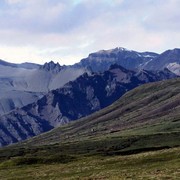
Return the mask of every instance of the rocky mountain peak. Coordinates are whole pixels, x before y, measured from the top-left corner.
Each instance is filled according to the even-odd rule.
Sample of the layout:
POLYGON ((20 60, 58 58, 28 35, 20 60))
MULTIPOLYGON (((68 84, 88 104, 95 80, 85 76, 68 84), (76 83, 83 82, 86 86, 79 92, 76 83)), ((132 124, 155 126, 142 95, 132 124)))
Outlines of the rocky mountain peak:
POLYGON ((47 62, 42 66, 39 68, 46 71, 51 71, 56 73, 62 71, 60 70, 64 67, 62 66, 58 63, 59 62, 55 63, 52 61, 48 62, 47 62))
POLYGON ((126 48, 120 47, 115 48, 121 51, 128 51, 126 48))
POLYGON ((92 53, 88 56, 93 56, 99 54, 97 55, 102 54, 116 54, 120 52, 127 51, 128 53, 129 50, 125 48, 121 47, 115 47, 117 48, 106 50, 101 50, 95 53, 92 53))

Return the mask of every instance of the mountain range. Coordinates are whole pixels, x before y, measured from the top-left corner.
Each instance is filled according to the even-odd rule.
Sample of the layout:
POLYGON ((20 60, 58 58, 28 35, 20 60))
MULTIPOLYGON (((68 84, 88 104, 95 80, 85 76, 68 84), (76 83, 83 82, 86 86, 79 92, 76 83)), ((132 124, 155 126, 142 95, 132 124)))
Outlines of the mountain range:
POLYGON ((180 129, 180 78, 174 78, 174 79, 145 84, 134 89, 123 95, 120 99, 103 109, 90 115, 57 128, 50 131, 21 142, 8 146, 0 148, 0 175, 1 179, 87 179, 147 179, 151 178, 160 179, 178 179, 179 175, 180 129))
POLYGON ((125 93, 130 90, 136 87, 145 83, 158 81, 178 77, 172 73, 168 70, 154 72, 142 70, 137 72, 130 70, 128 70, 118 65, 112 65, 109 70, 102 73, 94 73, 90 74, 86 73, 79 77, 75 80, 68 83, 60 89, 53 90, 34 103, 25 106, 21 108, 16 109, 11 112, 4 115, 0 117, 0 142, 1 146, 20 141, 33 136, 37 135, 41 133, 69 122, 70 121, 75 120, 88 115, 103 108, 108 106, 118 99, 125 93))
POLYGON ((102 50, 94 53, 90 53, 88 57, 83 59, 78 63, 73 66, 78 67, 88 67, 94 71, 103 71, 108 69, 110 65, 115 63, 120 65, 128 69, 134 70, 135 69, 156 70, 162 70, 165 68, 167 68, 178 75, 180 75, 180 68, 179 70, 180 62, 180 49, 176 48, 172 50, 168 50, 160 54, 159 54, 152 52, 140 52, 124 49, 126 48, 114 48, 116 49, 106 50, 102 50))
POLYGON ((111 153, 123 154, 123 152, 133 153, 133 150, 153 148, 164 147, 174 147, 180 145, 180 78, 176 78, 174 79, 145 84, 134 89, 126 93, 119 99, 107 107, 86 117, 60 127, 56 128, 49 132, 20 143, 17 147, 35 147, 51 145, 52 147, 57 148, 66 147, 65 151, 75 153, 74 150, 82 150, 87 153, 95 150, 97 154, 105 149, 111 153))
POLYGON ((87 70, 83 68, 77 68, 62 66, 53 62, 46 63, 42 66, 29 63, 18 64, 6 63, 4 61, 0 61, 0 115, 7 113, 15 108, 22 107, 30 103, 37 101, 41 97, 50 91, 54 89, 60 88, 68 82, 74 80, 85 72, 87 72, 87 70))
POLYGON ((19 64, 9 63, 0 59, 0 115, 7 113, 14 109, 18 107, 22 107, 28 104, 36 101, 48 92, 61 87, 70 81, 74 80, 85 72, 89 73, 90 71, 97 72, 102 72, 109 69, 112 64, 118 64, 127 69, 134 70, 148 70, 152 71, 157 70, 162 70, 166 68, 177 75, 180 75, 180 49, 167 50, 161 54, 150 52, 140 52, 124 49, 126 48, 117 48, 109 50, 102 50, 91 54, 86 58, 82 59, 80 62, 75 64, 71 66, 62 66, 51 61, 42 65, 31 63, 25 63, 19 64))
POLYGON ((111 50, 102 50, 98 52, 90 54, 87 58, 83 59, 78 63, 71 66, 62 66, 58 63, 50 62, 43 65, 34 64, 30 63, 16 64, 0 61, 0 146, 7 145, 16 142, 24 140, 50 130, 54 128, 86 116, 102 109, 110 105, 128 91, 136 87, 146 83, 170 79, 179 77, 180 49, 168 50, 161 54, 150 52, 140 52, 132 51, 122 48, 116 48, 111 50))

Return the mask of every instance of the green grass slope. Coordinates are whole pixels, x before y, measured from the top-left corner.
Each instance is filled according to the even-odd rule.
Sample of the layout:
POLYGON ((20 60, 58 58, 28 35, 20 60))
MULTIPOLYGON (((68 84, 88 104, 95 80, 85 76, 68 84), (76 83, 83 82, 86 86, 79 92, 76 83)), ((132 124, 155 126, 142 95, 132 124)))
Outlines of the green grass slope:
POLYGON ((137 88, 127 93, 112 105, 102 110, 91 115, 38 136, 23 142, 9 146, 0 149, 0 179, 64 179, 141 179, 178 179, 179 175, 180 153, 180 78, 176 79, 147 84, 137 88))
MULTIPOLYGON (((154 145, 159 146, 168 146, 179 145, 180 141, 179 137, 180 129, 180 78, 176 79, 154 83, 147 84, 137 88, 127 93, 120 99, 110 106, 102 110, 87 117, 80 119, 79 121, 73 122, 62 127, 53 130, 49 132, 36 137, 21 144, 26 146, 45 145, 53 144, 60 145, 66 143, 77 143, 93 141, 115 141, 120 138, 123 139, 131 139, 136 142, 138 138, 142 138, 143 146, 148 148, 148 145, 143 142, 149 139, 154 145), (159 139, 156 139, 157 135, 159 139)), ((151 145, 149 143, 149 148, 151 145)))
POLYGON ((47 179, 60 180, 64 179, 69 180, 96 180, 105 179, 120 180, 133 179, 137 180, 142 179, 169 179, 178 180, 180 176, 179 167, 180 161, 180 157, 179 148, 175 148, 171 149, 163 150, 153 152, 149 152, 138 154, 126 156, 83 156, 79 157, 74 161, 69 162, 65 163, 57 163, 33 164, 29 165, 25 164, 18 164, 12 159, 0 164, 0 180, 29 180, 38 179, 45 180, 47 179))

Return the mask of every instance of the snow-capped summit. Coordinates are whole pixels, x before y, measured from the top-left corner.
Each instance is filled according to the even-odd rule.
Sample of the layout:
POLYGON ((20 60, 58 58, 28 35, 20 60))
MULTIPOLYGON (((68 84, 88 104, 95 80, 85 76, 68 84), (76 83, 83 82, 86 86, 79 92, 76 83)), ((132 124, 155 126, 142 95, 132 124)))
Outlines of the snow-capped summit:
MULTIPOLYGON (((127 51, 131 52, 132 51, 122 47, 115 47, 117 48, 106 50, 101 50, 95 53, 99 54, 98 53, 100 54, 103 53, 109 54, 110 53, 117 53, 121 51, 127 51)), ((92 54, 94 54, 93 52, 92 54)), ((91 54, 90 53, 90 55, 91 55, 91 54)))
POLYGON ((113 64, 117 64, 122 66, 126 68, 126 69, 130 69, 132 70, 142 68, 144 64, 148 63, 149 61, 157 57, 158 55, 157 53, 149 52, 138 52, 126 49, 127 48, 118 47, 117 48, 108 50, 103 50, 93 53, 89 54, 89 56, 88 57, 81 60, 80 63, 75 64, 75 67, 91 67, 92 70, 96 72, 100 71, 103 72, 104 70, 108 70, 111 65, 113 64))

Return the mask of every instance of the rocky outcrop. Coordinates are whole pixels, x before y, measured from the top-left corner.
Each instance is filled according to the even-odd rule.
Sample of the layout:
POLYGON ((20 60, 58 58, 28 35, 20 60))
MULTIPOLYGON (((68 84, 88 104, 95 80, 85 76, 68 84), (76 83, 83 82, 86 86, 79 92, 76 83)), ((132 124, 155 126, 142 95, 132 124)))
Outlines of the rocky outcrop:
POLYGON ((55 63, 52 61, 48 62, 47 62, 39 68, 39 69, 47 71, 50 71, 56 73, 60 72, 62 69, 66 67, 67 66, 60 66, 60 64, 59 63, 55 63))

